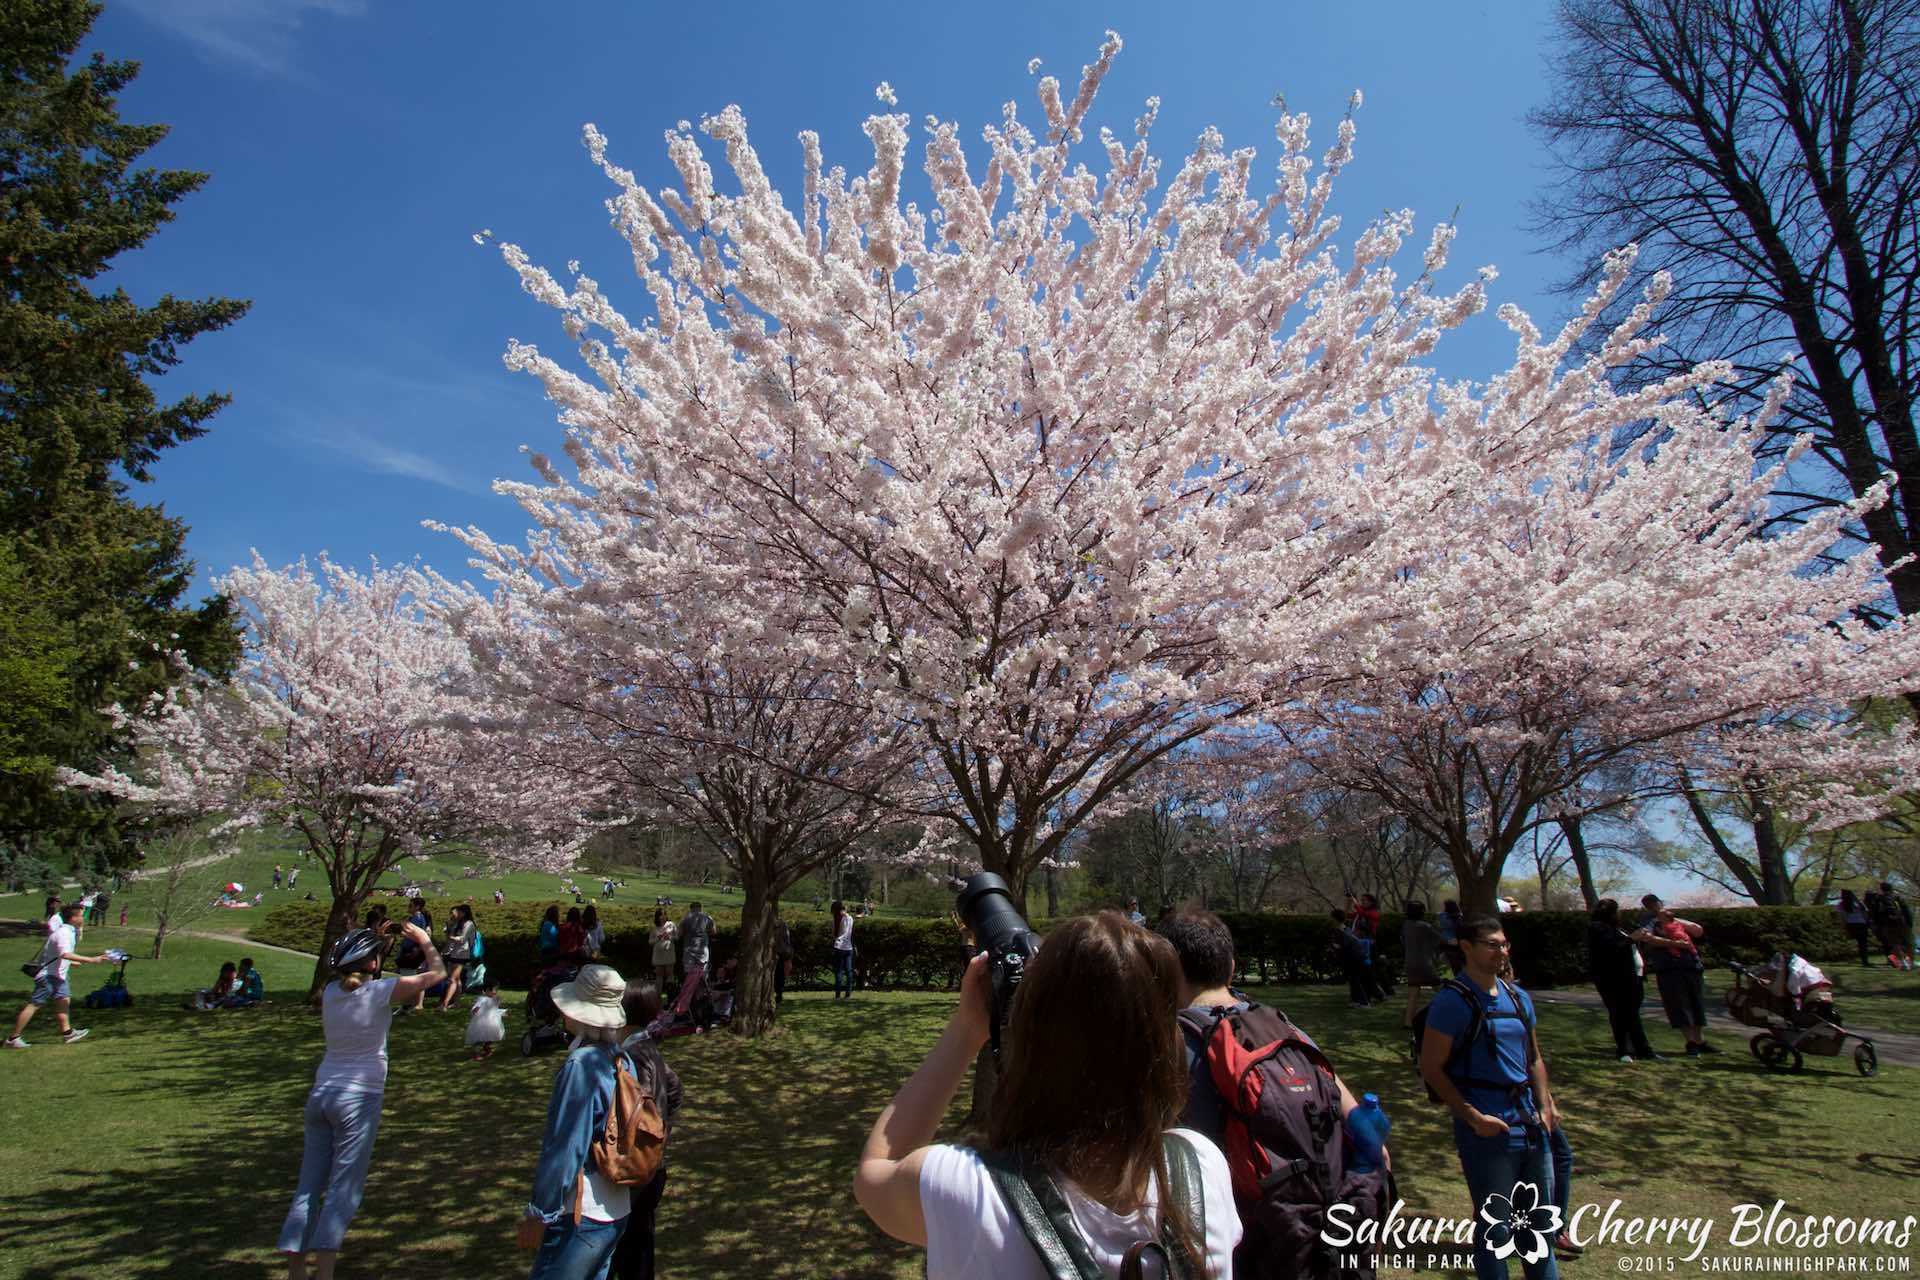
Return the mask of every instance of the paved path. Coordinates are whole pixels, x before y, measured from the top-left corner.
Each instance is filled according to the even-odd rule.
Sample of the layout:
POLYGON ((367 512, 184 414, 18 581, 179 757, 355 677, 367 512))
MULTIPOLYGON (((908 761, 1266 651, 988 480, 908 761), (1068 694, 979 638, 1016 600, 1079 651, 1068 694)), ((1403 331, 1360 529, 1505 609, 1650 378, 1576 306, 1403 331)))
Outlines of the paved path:
POLYGON ((227 942, 243 948, 297 956, 310 960, 317 958, 316 954, 257 941, 235 934, 184 929, 178 929, 169 931, 169 936, 183 936, 227 942))
MULTIPOLYGON (((1870 1028, 1849 1025, 1847 1029, 1873 1039, 1879 1062, 1920 1068, 1920 1036, 1880 1031, 1870 1028)), ((1597 992, 1582 990, 1529 990, 1535 1001, 1574 1005, 1593 1010, 1604 1016, 1604 1005, 1597 992)), ((1739 1048, 1744 1051, 1747 1041, 1758 1031, 1734 1020, 1710 999, 1707 1012, 1709 1029, 1737 1037, 1739 1048)), ((1666 1030, 1657 999, 1649 999, 1643 1010, 1650 1032, 1666 1030)), ((1848 1042, 1844 1050, 1844 1056, 1835 1060, 1850 1066, 1853 1042, 1848 1042)), ((1810 1065, 1820 1062, 1819 1058, 1809 1058, 1810 1065)))

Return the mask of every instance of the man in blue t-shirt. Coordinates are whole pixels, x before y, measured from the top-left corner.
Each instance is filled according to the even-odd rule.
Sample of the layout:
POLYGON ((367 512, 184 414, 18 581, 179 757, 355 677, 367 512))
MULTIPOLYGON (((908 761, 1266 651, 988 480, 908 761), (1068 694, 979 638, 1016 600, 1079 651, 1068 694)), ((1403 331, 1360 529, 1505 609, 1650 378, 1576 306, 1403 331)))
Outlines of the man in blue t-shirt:
MULTIPOLYGON (((1459 978, 1472 997, 1451 983, 1441 987, 1429 1006, 1420 1057, 1420 1074, 1453 1115, 1455 1145, 1467 1180, 1476 1219, 1475 1269, 1479 1280, 1508 1280, 1505 1257, 1495 1257, 1481 1236, 1488 1230, 1479 1213, 1493 1195, 1510 1202, 1509 1209, 1529 1218, 1529 1230, 1513 1232, 1527 1280, 1558 1280, 1552 1245, 1562 1227, 1529 1210, 1554 1204, 1548 1132, 1559 1125, 1535 1031, 1535 1012, 1528 994, 1498 977, 1508 953, 1508 940, 1498 918, 1478 914, 1461 921, 1457 937, 1466 961, 1459 978), (1538 1188, 1533 1197, 1515 1190, 1523 1182, 1538 1188)), ((1509 1211, 1496 1206, 1497 1217, 1509 1211)))

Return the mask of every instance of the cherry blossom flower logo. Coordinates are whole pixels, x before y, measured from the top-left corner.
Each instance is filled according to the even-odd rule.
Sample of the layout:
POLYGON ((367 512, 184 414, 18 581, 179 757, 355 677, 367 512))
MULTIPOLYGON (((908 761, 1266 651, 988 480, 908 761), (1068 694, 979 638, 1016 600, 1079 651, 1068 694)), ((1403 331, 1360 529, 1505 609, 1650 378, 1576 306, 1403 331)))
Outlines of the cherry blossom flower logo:
POLYGON ((1509 1195, 1490 1194, 1480 1208, 1479 1217, 1486 1226, 1481 1243, 1497 1259, 1505 1259, 1518 1253, 1523 1263, 1535 1263, 1548 1256, 1555 1236, 1563 1225, 1561 1211, 1556 1205, 1541 1203, 1540 1188, 1535 1184, 1522 1181, 1515 1184, 1509 1195))

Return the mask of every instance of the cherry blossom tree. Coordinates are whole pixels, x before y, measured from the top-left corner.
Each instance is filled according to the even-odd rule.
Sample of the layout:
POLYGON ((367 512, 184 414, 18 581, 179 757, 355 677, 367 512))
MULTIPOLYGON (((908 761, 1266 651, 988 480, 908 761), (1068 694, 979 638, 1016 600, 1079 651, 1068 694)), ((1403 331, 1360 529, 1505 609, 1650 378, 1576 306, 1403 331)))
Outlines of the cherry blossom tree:
POLYGON ((797 881, 877 829, 892 812, 885 802, 911 782, 915 752, 901 725, 881 719, 847 672, 824 661, 818 647, 795 637, 796 621, 780 600, 758 592, 746 571, 710 560, 704 541, 678 542, 673 529, 621 508, 631 479, 626 458, 612 453, 583 468, 578 482, 563 481, 549 466, 549 486, 505 485, 542 525, 525 550, 495 543, 478 529, 460 532, 494 589, 489 595, 438 581, 438 606, 471 646, 490 701, 515 710, 494 727, 518 740, 541 743, 542 766, 596 786, 622 810, 698 832, 736 873, 744 893, 733 1031, 757 1037, 775 1021, 775 915, 781 895, 797 881))
MULTIPOLYGON (((466 839, 516 861, 562 871, 574 861, 567 812, 505 739, 483 731, 492 714, 471 695, 468 648, 420 603, 424 581, 416 570, 375 568, 363 576, 321 557, 317 573, 304 561, 285 569, 271 569, 257 556, 215 584, 238 607, 246 627, 246 654, 230 683, 188 676, 157 697, 150 715, 126 718, 138 761, 130 774, 109 766, 92 775, 67 773, 63 782, 115 794, 156 814, 222 816, 224 829, 276 826, 299 835, 326 876, 332 899, 320 954, 352 926, 381 875, 404 859, 451 840, 466 839)), ((331 975, 316 962, 312 993, 331 975)))
POLYGON ((1411 283, 1391 265, 1414 223, 1407 212, 1381 218, 1340 256, 1327 200, 1355 136, 1348 118, 1316 173, 1304 114, 1279 117, 1277 179, 1259 192, 1252 149, 1230 151, 1212 129, 1169 178, 1147 147, 1158 104, 1150 98, 1130 143, 1101 128, 1093 170, 1074 159, 1097 91, 1121 45, 1111 33, 1069 102, 1052 76, 1038 82, 1043 119, 1031 128, 1010 105, 986 134, 983 168, 951 122, 929 121, 923 156, 933 207, 903 197, 909 117, 888 112, 865 122, 875 159, 863 176, 826 168, 816 135, 801 134, 806 186, 795 209, 769 183, 737 107, 701 122, 731 172, 721 179, 691 125, 667 135, 680 187, 652 192, 609 158, 609 142, 589 125, 585 145, 618 189, 608 206, 653 305, 637 324, 577 269, 568 289, 511 243, 501 249, 528 292, 560 311, 586 371, 516 342, 507 363, 541 378, 605 504, 647 513, 719 562, 751 567, 734 607, 751 614, 765 597, 796 597, 795 630, 853 676, 885 717, 913 726, 939 785, 909 816, 956 835, 1024 901, 1028 878, 1104 802, 1153 760, 1324 678, 1318 654, 1330 636, 1371 623, 1372 602, 1347 588, 1400 559, 1384 491, 1360 466, 1440 334, 1482 306, 1481 280, 1447 294, 1433 287, 1452 232, 1437 229, 1411 283))
POLYGON ((1787 530, 1757 537, 1782 467, 1756 467, 1766 417, 1730 420, 1710 404, 1725 367, 1707 364, 1631 393, 1616 392, 1613 374, 1654 342, 1640 332, 1667 285, 1663 277, 1593 356, 1569 366, 1569 353, 1626 280, 1634 255, 1626 250, 1611 257, 1596 297, 1559 335, 1545 340, 1516 309, 1503 313, 1520 338, 1514 369, 1483 386, 1437 384, 1404 400, 1403 442, 1431 475, 1431 519, 1449 535, 1371 589, 1389 623, 1357 637, 1336 637, 1332 661, 1350 674, 1336 692, 1300 706, 1283 736, 1329 780, 1382 799, 1448 852, 1466 907, 1489 909, 1509 852, 1530 828, 1621 803, 1596 775, 1655 746, 1708 775, 1766 777, 1775 803, 1823 826, 1851 821, 1884 806, 1889 785, 1920 761, 1910 724, 1887 734, 1863 733, 1846 709, 1869 698, 1896 696, 1920 684, 1920 632, 1899 622, 1877 631, 1859 619, 1887 588, 1873 556, 1856 556, 1819 571, 1827 552, 1885 489, 1787 530), (1613 451, 1609 443, 1650 422, 1648 442, 1613 451))

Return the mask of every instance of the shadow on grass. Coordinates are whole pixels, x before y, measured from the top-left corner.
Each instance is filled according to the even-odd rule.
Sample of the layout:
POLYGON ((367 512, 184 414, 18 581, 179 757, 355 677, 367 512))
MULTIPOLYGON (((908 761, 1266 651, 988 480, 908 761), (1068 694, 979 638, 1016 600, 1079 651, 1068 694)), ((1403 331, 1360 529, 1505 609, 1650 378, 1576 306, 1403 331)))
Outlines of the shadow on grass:
MULTIPOLYGON (((300 1006, 274 1006, 228 1017, 157 1008, 124 1010, 98 1035, 113 1060, 74 1058, 92 1077, 83 1099, 62 1091, 57 1106, 110 1115, 104 1134, 55 1153, 41 1177, 0 1179, 0 1276, 58 1280, 71 1276, 237 1280, 277 1271, 273 1243, 299 1170, 304 1098, 322 1049, 318 1017, 300 1006)), ((687 1101, 676 1128, 659 1231, 662 1272, 667 1275, 896 1277, 919 1274, 921 1255, 873 1230, 851 1201, 851 1171, 867 1125, 932 1043, 952 1001, 936 997, 884 997, 845 1004, 790 996, 789 1027, 755 1044, 722 1032, 669 1042, 665 1051, 686 1082, 687 1101)), ((510 1040, 490 1063, 464 1060, 464 1013, 397 1018, 390 1037, 390 1075, 367 1193, 342 1255, 342 1277, 391 1272, 427 1277, 524 1276, 529 1259, 514 1249, 511 1235, 527 1195, 558 1051, 521 1059, 510 1040)))
MULTIPOLYGON (((0 1155, 0 1276, 42 1280, 236 1280, 274 1273, 273 1243, 298 1173, 302 1105, 322 1048, 317 1016, 291 1003, 216 1017, 145 1004, 97 1018, 90 1042, 0 1057, 0 1090, 10 1099, 0 1155)), ((874 1115, 921 1060, 954 1004, 951 995, 864 995, 848 1004, 807 994, 789 996, 777 1033, 753 1043, 720 1033, 668 1041, 664 1052, 685 1083, 687 1101, 676 1128, 658 1234, 665 1276, 903 1278, 922 1274, 921 1252, 883 1238, 856 1209, 849 1189, 854 1160, 874 1115)), ((1905 1201, 1920 1163, 1904 1151, 1920 1111, 1911 1093, 1917 1075, 1895 1068, 1863 1081, 1845 1059, 1813 1059, 1803 1076, 1770 1074, 1729 1039, 1722 1055, 1621 1066, 1613 1061, 1603 1013, 1543 1005, 1540 1032, 1577 1157, 1574 1204, 1622 1199, 1624 1214, 1703 1214, 1725 1222, 1732 1203, 1787 1201, 1793 1213, 1884 1214, 1905 1201)), ((521 1059, 509 1044, 489 1063, 464 1061, 464 1013, 397 1018, 390 1037, 391 1072, 367 1195, 343 1253, 341 1277, 388 1274, 469 1280, 525 1275, 528 1260, 510 1242, 532 1174, 557 1052, 521 1059)), ((1380 1093, 1392 1118, 1395 1169, 1411 1212, 1457 1217, 1469 1211, 1444 1109, 1427 1103, 1408 1060, 1397 1006, 1353 1012, 1335 988, 1260 990, 1323 1043, 1352 1088, 1380 1093)))

